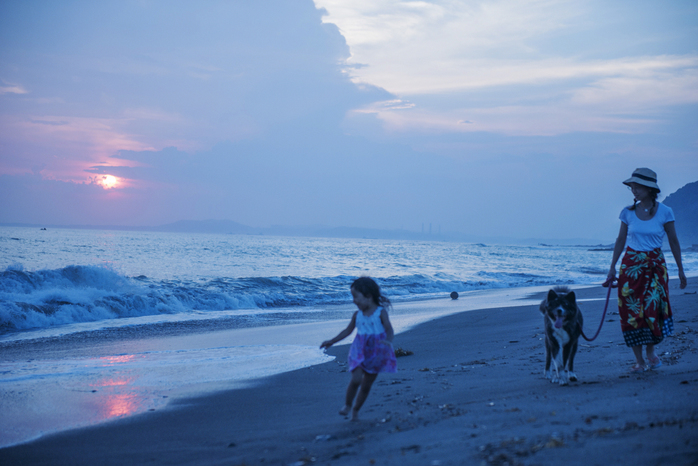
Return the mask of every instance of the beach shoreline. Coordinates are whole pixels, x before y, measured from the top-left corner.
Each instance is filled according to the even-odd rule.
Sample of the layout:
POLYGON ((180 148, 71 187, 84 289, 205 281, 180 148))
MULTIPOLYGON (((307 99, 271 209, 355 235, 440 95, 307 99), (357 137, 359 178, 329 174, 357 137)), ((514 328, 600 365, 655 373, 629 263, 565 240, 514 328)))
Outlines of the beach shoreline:
MULTIPOLYGON (((415 353, 398 359, 398 374, 380 374, 356 424, 337 415, 349 377, 345 366, 348 339, 328 351, 336 360, 265 378, 250 386, 199 397, 177 399, 161 409, 102 424, 48 435, 31 442, 0 449, 0 461, 4 464, 337 464, 557 464, 563 461, 568 464, 696 464, 698 457, 698 357, 696 350, 698 323, 698 279, 690 277, 688 289, 679 291, 677 281, 670 282, 670 294, 676 322, 674 335, 659 346, 665 365, 657 371, 631 375, 632 352, 624 345, 613 306, 596 342, 581 342, 575 369, 581 381, 562 388, 543 379, 542 318, 535 304, 455 313, 421 323, 395 336, 395 346, 415 353)), ((577 290, 588 334, 596 331, 607 290, 600 287, 587 287, 577 290)))
MULTIPOLYGON (((0 448, 20 444, 62 431, 90 426, 163 408, 174 400, 199 396, 258 383, 265 377, 322 363, 334 358, 319 349, 318 344, 344 327, 355 310, 353 303, 310 309, 270 310, 275 320, 268 318, 254 326, 239 326, 222 312, 196 313, 192 321, 180 316, 160 322, 150 317, 75 324, 6 335, 0 338, 0 360, 3 370, 0 387, 0 419, 0 448), (307 322, 298 314, 316 319, 307 322)), ((534 303, 528 296, 541 293, 541 287, 479 290, 462 293, 459 301, 447 297, 396 302, 390 313, 395 332, 400 333, 429 320, 460 312, 534 303)), ((345 344, 354 338, 349 336, 345 344)))

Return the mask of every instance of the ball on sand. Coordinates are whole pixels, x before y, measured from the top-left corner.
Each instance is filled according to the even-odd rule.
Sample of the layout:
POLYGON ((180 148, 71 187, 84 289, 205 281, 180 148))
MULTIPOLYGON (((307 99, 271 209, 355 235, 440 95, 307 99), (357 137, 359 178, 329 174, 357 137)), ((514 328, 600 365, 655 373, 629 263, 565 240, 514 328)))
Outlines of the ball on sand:
POLYGON ((454 292, 451 293, 450 296, 453 300, 457 299, 459 297, 458 293, 454 291, 454 292))

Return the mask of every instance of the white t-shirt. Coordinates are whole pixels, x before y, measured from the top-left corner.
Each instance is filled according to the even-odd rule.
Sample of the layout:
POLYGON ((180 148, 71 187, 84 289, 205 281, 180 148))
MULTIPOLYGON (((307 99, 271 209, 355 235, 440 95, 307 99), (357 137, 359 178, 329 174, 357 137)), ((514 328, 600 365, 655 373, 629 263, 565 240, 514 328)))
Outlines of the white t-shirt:
POLYGON ((669 222, 675 221, 673 210, 669 207, 661 203, 657 203, 657 210, 654 216, 648 220, 640 220, 637 216, 635 210, 631 210, 627 207, 623 209, 620 215, 620 220, 628 226, 628 232, 626 244, 629 247, 637 251, 649 251, 661 247, 665 236, 664 225, 669 222))

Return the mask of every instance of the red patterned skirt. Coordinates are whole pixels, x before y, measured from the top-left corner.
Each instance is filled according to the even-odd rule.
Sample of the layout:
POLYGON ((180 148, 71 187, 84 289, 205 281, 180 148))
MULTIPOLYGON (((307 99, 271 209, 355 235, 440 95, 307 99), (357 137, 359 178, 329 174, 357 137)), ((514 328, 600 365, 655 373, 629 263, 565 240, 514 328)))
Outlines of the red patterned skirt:
POLYGON ((665 336, 673 335, 673 321, 668 292, 668 274, 664 256, 660 248, 649 251, 636 251, 628 247, 622 260, 618 285, 618 300, 621 328, 627 346, 652 345, 661 342, 665 336))

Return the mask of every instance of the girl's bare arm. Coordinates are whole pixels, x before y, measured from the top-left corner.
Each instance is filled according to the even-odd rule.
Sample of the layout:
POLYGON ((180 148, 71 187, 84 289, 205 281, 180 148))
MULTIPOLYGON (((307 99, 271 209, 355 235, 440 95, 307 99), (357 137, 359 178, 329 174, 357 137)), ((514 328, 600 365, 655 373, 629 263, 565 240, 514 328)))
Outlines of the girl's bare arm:
POLYGON ((389 318, 387 311, 383 308, 380 315, 381 321, 386 332, 386 341, 392 342, 394 338, 394 331, 389 318))
POLYGON ((355 327, 356 323, 356 315, 358 311, 356 311, 352 316, 352 318, 348 326, 335 337, 333 339, 324 341, 320 346, 320 348, 328 348, 350 335, 353 331, 355 327))

